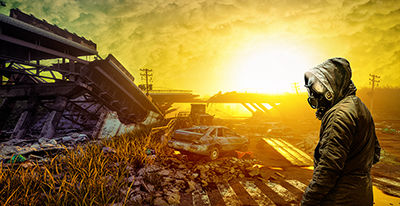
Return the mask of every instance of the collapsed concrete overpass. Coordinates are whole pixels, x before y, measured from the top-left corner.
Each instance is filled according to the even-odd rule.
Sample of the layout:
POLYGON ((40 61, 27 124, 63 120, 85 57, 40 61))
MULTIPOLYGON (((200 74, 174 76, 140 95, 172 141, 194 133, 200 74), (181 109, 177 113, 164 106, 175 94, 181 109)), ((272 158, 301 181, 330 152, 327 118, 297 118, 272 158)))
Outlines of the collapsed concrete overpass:
POLYGON ((0 96, 2 103, 0 107, 0 129, 1 133, 0 137, 7 138, 43 137, 50 138, 54 136, 74 132, 84 133, 91 137, 96 137, 103 125, 108 113, 115 112, 120 122, 127 124, 139 123, 145 120, 151 112, 158 114, 162 119, 162 114, 159 110, 134 83, 134 78, 116 58, 110 54, 104 60, 98 54, 96 44, 91 41, 32 16, 24 13, 17 9, 11 9, 10 16, 0 15, 0 96))
POLYGON ((165 112, 170 108, 173 103, 204 103, 208 104, 217 103, 236 103, 241 104, 249 111, 253 114, 257 112, 267 113, 270 108, 274 107, 278 107, 281 102, 281 98, 278 96, 256 93, 244 93, 236 92, 218 93, 207 99, 200 99, 199 95, 195 95, 189 90, 157 90, 149 92, 151 97, 153 101, 162 108, 165 112))

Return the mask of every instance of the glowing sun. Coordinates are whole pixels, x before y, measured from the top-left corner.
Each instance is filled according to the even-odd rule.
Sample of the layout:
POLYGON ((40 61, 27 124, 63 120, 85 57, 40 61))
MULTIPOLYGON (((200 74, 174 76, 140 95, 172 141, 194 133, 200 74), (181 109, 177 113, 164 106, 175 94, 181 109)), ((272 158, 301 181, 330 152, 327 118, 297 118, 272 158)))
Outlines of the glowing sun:
POLYGON ((306 70, 313 66, 313 62, 311 60, 311 53, 305 49, 295 45, 284 43, 275 43, 273 44, 265 44, 247 48, 240 52, 236 59, 235 63, 232 65, 233 71, 234 86, 237 91, 241 91, 265 93, 274 93, 295 92, 294 85, 293 83, 297 83, 301 88, 303 84, 303 75, 306 70))

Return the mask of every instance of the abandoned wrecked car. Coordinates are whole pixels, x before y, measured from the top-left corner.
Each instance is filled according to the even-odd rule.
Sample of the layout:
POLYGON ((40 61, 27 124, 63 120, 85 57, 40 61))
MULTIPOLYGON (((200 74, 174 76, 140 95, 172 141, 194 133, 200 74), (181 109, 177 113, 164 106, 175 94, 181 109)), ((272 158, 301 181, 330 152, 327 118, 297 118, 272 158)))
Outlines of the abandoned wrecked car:
POLYGON ((171 147, 183 153, 192 153, 196 154, 209 156, 210 159, 213 160, 217 159, 221 153, 226 152, 237 150, 246 150, 249 142, 248 138, 242 136, 237 134, 229 128, 221 126, 196 126, 189 128, 176 130, 172 138, 168 143, 169 147, 171 147))

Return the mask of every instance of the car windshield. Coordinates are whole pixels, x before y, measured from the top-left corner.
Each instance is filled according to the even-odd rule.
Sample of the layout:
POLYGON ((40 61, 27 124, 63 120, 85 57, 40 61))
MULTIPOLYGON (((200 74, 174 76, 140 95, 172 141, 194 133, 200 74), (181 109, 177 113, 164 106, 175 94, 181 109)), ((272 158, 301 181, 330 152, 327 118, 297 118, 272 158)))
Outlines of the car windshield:
POLYGON ((224 129, 224 135, 227 136, 238 136, 235 132, 229 129, 224 129))

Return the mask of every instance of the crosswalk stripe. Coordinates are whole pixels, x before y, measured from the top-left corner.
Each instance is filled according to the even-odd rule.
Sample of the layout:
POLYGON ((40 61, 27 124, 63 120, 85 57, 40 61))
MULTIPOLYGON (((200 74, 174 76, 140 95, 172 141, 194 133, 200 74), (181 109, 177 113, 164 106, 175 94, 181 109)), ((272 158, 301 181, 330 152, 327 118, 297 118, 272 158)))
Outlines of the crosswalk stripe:
POLYGON ((238 205, 242 205, 238 198, 236 194, 230 185, 226 183, 216 183, 217 187, 226 205, 233 205, 231 206, 238 205))
POLYGON ((279 140, 274 138, 264 138, 262 139, 266 142, 282 155, 294 165, 301 166, 308 166, 313 164, 313 162, 311 158, 305 153, 300 150, 289 143, 279 138, 279 140))
POLYGON ((307 154, 301 150, 297 148, 291 144, 280 138, 278 139, 285 144, 290 148, 299 154, 300 156, 304 158, 307 163, 307 160, 309 164, 312 165, 313 163, 313 159, 307 154))
POLYGON ((399 187, 400 187, 400 183, 387 178, 381 177, 374 177, 374 179, 385 183, 399 187))
POLYGON ((288 202, 296 200, 295 196, 289 191, 287 189, 276 183, 271 182, 267 182, 267 186, 269 187, 275 192, 281 196, 284 200, 288 202))
POLYGON ((272 142, 273 141, 283 149, 287 152, 293 157, 300 162, 302 163, 298 164, 302 166, 306 165, 309 165, 309 161, 301 155, 296 152, 289 147, 285 144, 279 140, 274 138, 271 138, 272 142))
POLYGON ((210 201, 210 205, 217 206, 222 206, 224 205, 224 201, 216 185, 217 184, 213 182, 209 182, 209 184, 207 190, 207 194, 210 201))
POLYGON ((280 183, 280 184, 264 180, 259 181, 247 179, 228 183, 229 182, 219 183, 212 183, 212 185, 216 186, 215 190, 206 192, 204 188, 200 188, 192 192, 192 200, 194 206, 213 205, 219 205, 236 206, 245 204, 250 205, 276 205, 287 204, 294 205, 298 199, 296 197, 300 191, 304 192, 307 186, 298 180, 293 179, 280 183), (243 194, 247 194, 245 199, 243 194), (239 188, 241 192, 237 193, 239 188), (218 201, 214 198, 220 199, 218 201))
POLYGON ((266 142, 276 150, 283 156, 288 160, 294 165, 303 166, 304 164, 292 155, 282 148, 276 143, 271 139, 264 138, 262 139, 266 142))
POLYGON ((192 192, 193 201, 193 205, 195 206, 200 205, 210 205, 210 201, 208 196, 206 192, 202 189, 198 189, 192 192))
POLYGON ((303 192, 304 192, 307 187, 307 185, 303 184, 303 183, 297 180, 284 180, 287 182, 291 185, 303 192))
POLYGON ((300 166, 309 165, 312 165, 312 161, 313 162, 309 156, 303 152, 292 145, 283 140, 279 138, 280 139, 273 138, 269 138, 273 141, 281 148, 282 148, 286 151, 297 160, 301 162, 302 163, 298 165, 300 166))
POLYGON ((240 183, 254 200, 258 205, 275 205, 257 186, 251 181, 243 181, 245 182, 239 181, 240 183))

